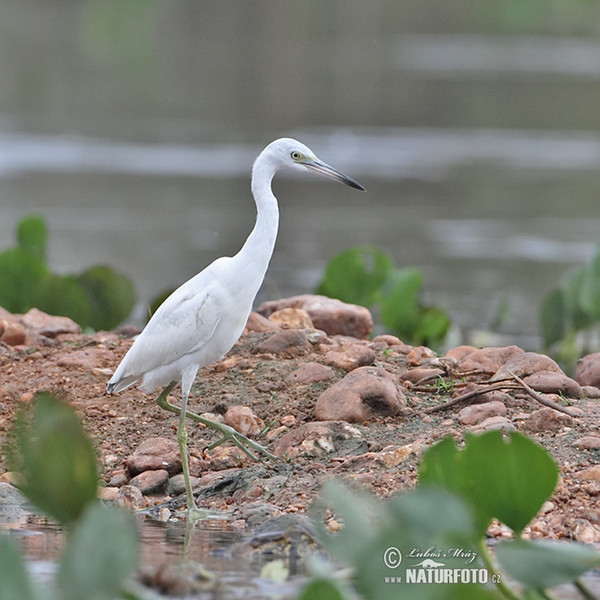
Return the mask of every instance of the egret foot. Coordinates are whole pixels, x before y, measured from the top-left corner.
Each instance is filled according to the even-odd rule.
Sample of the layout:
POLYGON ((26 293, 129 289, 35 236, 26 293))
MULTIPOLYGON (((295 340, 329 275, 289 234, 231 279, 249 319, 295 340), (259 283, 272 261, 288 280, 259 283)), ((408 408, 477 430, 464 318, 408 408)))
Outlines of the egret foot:
MULTIPOLYGON (((250 449, 250 448, 273 460, 283 460, 270 452, 263 446, 245 436, 237 431, 232 427, 206 418, 186 410, 185 417, 189 418, 221 433, 223 437, 218 440, 206 448, 206 450, 211 450, 227 441, 229 441, 235 445, 254 460, 260 460, 250 449)), ((162 408, 168 411, 181 415, 181 408, 171 403, 166 398, 175 385, 175 382, 166 387, 161 393, 156 400, 157 404, 162 408)))

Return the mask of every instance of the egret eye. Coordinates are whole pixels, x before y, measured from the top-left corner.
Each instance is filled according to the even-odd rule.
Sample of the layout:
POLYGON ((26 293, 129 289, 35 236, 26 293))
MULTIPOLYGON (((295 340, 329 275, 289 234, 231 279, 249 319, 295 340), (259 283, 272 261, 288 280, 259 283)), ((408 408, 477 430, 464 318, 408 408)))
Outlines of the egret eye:
POLYGON ((301 153, 297 151, 293 151, 291 154, 291 158, 295 161, 297 161, 301 159, 302 155, 301 153))

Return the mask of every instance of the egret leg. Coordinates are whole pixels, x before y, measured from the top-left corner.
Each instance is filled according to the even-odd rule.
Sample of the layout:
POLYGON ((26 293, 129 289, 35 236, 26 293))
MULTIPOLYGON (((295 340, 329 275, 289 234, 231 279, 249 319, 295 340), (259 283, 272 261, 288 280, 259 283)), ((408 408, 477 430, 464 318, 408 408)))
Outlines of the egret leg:
POLYGON ((167 401, 167 396, 176 384, 174 383, 168 385, 159 396, 156 401, 160 407, 166 410, 180 415, 180 429, 186 417, 191 419, 217 431, 222 434, 222 438, 207 447, 208 451, 227 441, 232 443, 254 460, 260 460, 250 449, 251 448, 256 451, 273 460, 282 460, 269 452, 266 448, 250 439, 229 426, 203 417, 187 410, 187 398, 186 398, 184 407, 182 395, 182 406, 181 408, 167 401))
MULTIPOLYGON (((189 390, 182 386, 182 409, 175 407, 180 414, 180 418, 177 433, 177 437, 182 464, 186 494, 186 502, 188 522, 193 525, 200 520, 208 518, 218 518, 223 516, 216 512, 198 508, 195 502, 193 494, 189 469, 189 464, 187 443, 188 437, 185 425, 185 415, 188 414, 186 409, 188 398, 189 390)), ((175 386, 177 382, 173 381, 161 392, 156 401, 159 406, 165 409, 165 403, 171 405, 167 400, 167 396, 175 386)))

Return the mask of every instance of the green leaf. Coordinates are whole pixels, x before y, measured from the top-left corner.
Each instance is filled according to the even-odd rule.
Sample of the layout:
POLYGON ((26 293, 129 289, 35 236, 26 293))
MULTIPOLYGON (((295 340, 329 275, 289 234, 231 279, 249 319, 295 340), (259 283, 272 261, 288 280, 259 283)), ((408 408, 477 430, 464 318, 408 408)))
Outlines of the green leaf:
POLYGON ((21 248, 15 248, 0 253, 0 306, 13 313, 23 313, 34 306, 33 301, 34 291, 44 277, 49 273, 45 262, 21 248))
POLYGON ((5 534, 0 534, 0 598, 5 599, 36 600, 36 596, 31 580, 26 569, 25 564, 17 544, 5 534))
POLYGON ((595 321, 600 318, 600 250, 598 250, 592 262, 584 267, 582 274, 579 291, 579 307, 585 314, 589 316, 590 320, 595 321))
POLYGON ((46 313, 53 315, 60 315, 69 317, 83 327, 88 326, 91 315, 91 308, 86 293, 76 278, 72 276, 61 276, 53 274, 47 274, 37 285, 32 300, 35 306, 46 313))
POLYGON ((58 570, 57 579, 61 587, 64 600, 113 600, 120 592, 125 580, 129 575, 137 562, 138 552, 138 538, 134 516, 126 511, 96 504, 88 508, 73 532, 58 570))
POLYGON ((321 294, 347 302, 369 307, 379 301, 381 289, 391 273, 393 268, 392 261, 386 253, 374 247, 365 246, 351 248, 331 258, 326 267, 324 278, 318 287, 317 292, 321 294))
POLYGON ((408 268, 407 269, 395 270, 391 276, 382 297, 381 304, 381 317, 383 324, 401 337, 412 339, 420 324, 420 318, 421 310, 418 303, 418 295, 423 282, 423 276, 420 270, 408 268))
POLYGON ((47 230, 43 216, 39 215, 32 215, 22 219, 19 224, 17 230, 17 238, 19 247, 33 256, 45 262, 47 242, 47 230))
POLYGON ((338 584, 333 579, 314 578, 307 583, 302 590, 298 600, 348 600, 348 596, 344 595, 338 584))
POLYGON ((545 500, 553 493, 558 477, 558 468, 546 450, 521 434, 511 433, 506 442, 501 432, 494 431, 475 436, 467 436, 464 451, 459 451, 451 438, 447 438, 428 450, 424 455, 419 468, 419 482, 436 484, 461 494, 472 506, 476 519, 479 535, 484 535, 491 519, 495 517, 510 527, 518 534, 537 513, 545 500))
POLYGON ((110 330, 117 326, 130 314, 135 302, 135 292, 133 286, 127 277, 106 266, 96 266, 87 270, 79 276, 78 281, 85 292, 91 308, 91 313, 88 324, 95 330, 110 330))
POLYGON ((523 539, 509 542, 500 542, 496 547, 496 556, 500 565, 510 576, 529 587, 537 589, 550 588, 564 583, 573 581, 587 571, 600 565, 600 553, 592 547, 573 542, 559 542, 547 540, 528 541, 523 539))
POLYGON ((350 564, 355 563, 363 551, 364 545, 358 546, 354 543, 350 543, 353 538, 361 539, 365 545, 375 538, 377 534, 377 529, 374 522, 374 517, 377 513, 378 507, 377 503, 373 497, 365 493, 359 492, 352 492, 343 484, 336 480, 328 480, 323 486, 318 504, 322 506, 331 506, 344 522, 351 524, 351 528, 345 528, 337 536, 330 536, 325 529, 319 519, 314 519, 317 530, 320 536, 326 543, 328 548, 340 558, 350 564))
POLYGON ((540 309, 540 323, 544 347, 548 348, 557 342, 563 339, 567 332, 565 299, 562 289, 555 289, 548 294, 543 300, 540 309))
POLYGON ((23 407, 18 415, 9 439, 16 441, 16 448, 7 453, 10 468, 22 473, 24 480, 19 487, 29 500, 44 512, 64 524, 69 525, 80 517, 87 505, 95 501, 98 480, 96 455, 91 441, 82 428, 76 415, 70 407, 50 394, 45 392, 36 395, 31 404, 23 407))
POLYGON ((431 347, 441 343, 446 335, 450 325, 450 320, 446 312, 442 308, 433 306, 421 308, 419 318, 419 324, 414 336, 414 341, 420 344, 424 344, 431 347))
POLYGON ((344 528, 334 536, 326 533, 318 518, 314 520, 321 532, 320 537, 326 549, 333 555, 352 567, 356 588, 363 598, 377 600, 394 599, 400 597, 410 600, 497 598, 476 584, 469 585, 467 593, 464 586, 449 584, 398 584, 386 582, 386 578, 405 578, 406 568, 417 568, 423 557, 415 554, 415 550, 435 552, 446 568, 480 568, 474 548, 475 529, 468 505, 457 495, 433 486, 420 488, 401 494, 387 502, 356 492, 336 482, 328 482, 323 494, 323 501, 344 523, 344 528), (470 559, 446 551, 451 548, 469 553, 470 559))

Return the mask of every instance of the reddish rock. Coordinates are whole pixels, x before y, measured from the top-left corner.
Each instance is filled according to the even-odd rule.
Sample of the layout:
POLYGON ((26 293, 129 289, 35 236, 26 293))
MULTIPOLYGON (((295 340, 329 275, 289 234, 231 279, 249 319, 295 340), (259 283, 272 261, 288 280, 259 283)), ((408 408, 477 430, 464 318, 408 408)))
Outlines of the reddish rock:
POLYGON ((563 373, 548 371, 539 371, 524 378, 523 381, 536 391, 544 393, 550 393, 561 394, 569 398, 581 398, 583 395, 583 391, 580 385, 574 380, 563 373))
POLYGON ((398 387, 392 375, 382 368, 376 367, 361 367, 352 371, 339 381, 323 392, 319 397, 315 406, 315 415, 318 420, 339 420, 351 422, 361 422, 377 416, 394 416, 400 413, 406 406, 405 397, 398 387))
POLYGON ((252 332, 261 332, 272 331, 280 329, 278 325, 265 317, 253 311, 250 315, 245 328, 245 333, 252 332))
POLYGON ((468 354, 457 364, 460 371, 482 371, 486 373, 496 373, 500 367, 515 355, 525 353, 522 349, 514 345, 505 347, 491 347, 476 350, 468 354))
POLYGON ((574 474, 577 478, 594 481, 600 482, 600 465, 594 465, 582 470, 575 473, 574 474))
POLYGON ((142 493, 138 487, 127 485, 120 487, 114 500, 116 505, 133 510, 145 507, 146 503, 142 493))
POLYGON ((600 388, 593 386, 586 385, 582 385, 582 391, 584 395, 584 397, 589 398, 593 398, 595 399, 600 398, 600 388))
POLYGON ((297 384, 306 384, 329 380, 335 378, 335 371, 329 366, 314 362, 308 362, 303 364, 297 369, 290 373, 285 379, 286 383, 297 384))
POLYGON ((575 379, 581 386, 590 386, 598 388, 600 387, 600 352, 586 355, 579 360, 576 368, 575 379))
POLYGON ((481 392, 471 400, 473 404, 488 404, 494 402, 498 402, 504 405, 510 405, 514 400, 510 395, 500 390, 485 391, 488 386, 477 384, 472 382, 465 385, 467 386, 455 388, 452 394, 452 398, 456 398, 479 390, 481 392))
POLYGON ((111 487, 120 487, 127 484, 129 479, 127 473, 125 469, 119 469, 112 472, 110 480, 108 484, 111 487))
POLYGON ((504 416, 493 416, 485 419, 479 423, 473 426, 469 430, 473 433, 477 433, 494 430, 500 430, 504 432, 508 432, 515 431, 516 429, 512 422, 504 416))
POLYGON ((296 357, 306 354, 312 350, 312 346, 305 332, 301 330, 279 330, 271 333, 255 346, 253 352, 262 354, 269 353, 286 357, 296 357))
POLYGON ((373 338, 372 342, 375 344, 385 344, 389 347, 398 345, 402 345, 403 343, 398 337, 388 334, 383 334, 377 336, 373 338))
POLYGON ((352 304, 345 303, 339 300, 317 295, 302 295, 280 300, 265 302, 258 307, 257 312, 267 317, 276 311, 286 308, 300 308, 306 310, 316 328, 324 331, 329 335, 345 335, 363 339, 368 338, 373 325, 371 313, 366 308, 352 304))
POLYGON ((49 315, 35 308, 33 308, 19 318, 21 323, 32 335, 40 335, 45 337, 54 338, 60 334, 77 334, 81 332, 80 326, 68 317, 49 315))
POLYGON ((475 404, 464 407, 459 413, 458 416, 459 422, 465 425, 476 425, 491 417, 504 416, 507 414, 507 409, 503 402, 497 401, 494 401, 481 404, 475 404))
POLYGON ((24 345, 27 341, 27 333, 25 328, 22 324, 10 321, 2 321, 3 328, 3 332, 1 337, 1 341, 11 346, 24 345))
POLYGON ((57 362, 58 367, 76 368, 91 371, 98 366, 99 362, 106 358, 111 358, 111 353, 103 349, 95 348, 87 348, 63 355, 57 362))
POLYGON ((375 351, 371 347, 356 343, 358 344, 346 344, 337 349, 326 352, 324 358, 325 362, 334 367, 342 369, 346 371, 350 371, 359 367, 370 365, 375 361, 376 355, 375 351))
POLYGON ((564 374, 556 362, 548 356, 533 352, 522 352, 513 356, 505 363, 500 367, 490 381, 496 381, 508 378, 513 374, 521 378, 524 378, 538 372, 551 372, 564 374))
POLYGON ((446 352, 445 357, 458 362, 460 362, 478 349, 473 346, 467 345, 462 345, 451 349, 446 352))
POLYGON ((557 431, 561 429, 565 426, 572 426, 574 422, 572 417, 548 407, 545 407, 533 412, 523 424, 523 429, 533 432, 552 431, 557 431))
POLYGON ((250 436, 258 435, 265 428, 265 424, 263 420, 256 416, 248 406, 232 406, 225 412, 224 419, 225 424, 230 426, 243 435, 250 436))
POLYGON ((116 499, 119 489, 118 487, 105 486, 107 487, 99 487, 97 493, 97 497, 101 500, 108 502, 112 502, 116 499))
POLYGON ((169 479, 169 475, 167 471, 163 469, 158 470, 153 470, 145 471, 132 478, 128 485, 136 487, 141 491, 143 495, 152 495, 164 493, 169 479))
POLYGON ((425 346, 416 346, 414 347, 410 347, 410 349, 406 355, 408 364, 412 366, 418 366, 422 365, 426 361, 435 358, 435 354, 432 350, 425 346))
POLYGON ((361 433, 354 427, 343 421, 331 421, 326 423, 314 422, 304 424, 284 435, 276 441, 273 447, 273 453, 277 456, 293 459, 301 455, 306 456, 318 456, 336 451, 336 442, 362 437, 361 433))
POLYGON ((584 436, 574 441, 574 446, 583 449, 600 449, 600 437, 594 436, 584 436))
POLYGON ((181 472, 182 468, 178 444, 171 440, 164 438, 149 438, 142 443, 126 461, 126 465, 128 470, 131 475, 135 475, 148 470, 159 470, 163 469, 167 471, 170 476, 181 472))
POLYGON ((407 370, 401 377, 402 380, 412 382, 410 383, 416 384, 422 380, 426 379, 429 383, 438 376, 444 375, 445 372, 441 369, 435 368, 418 367, 407 370))
POLYGON ((268 318, 268 320, 275 323, 282 329, 313 329, 314 326, 310 317, 306 310, 299 308, 286 308, 273 312, 268 318))

